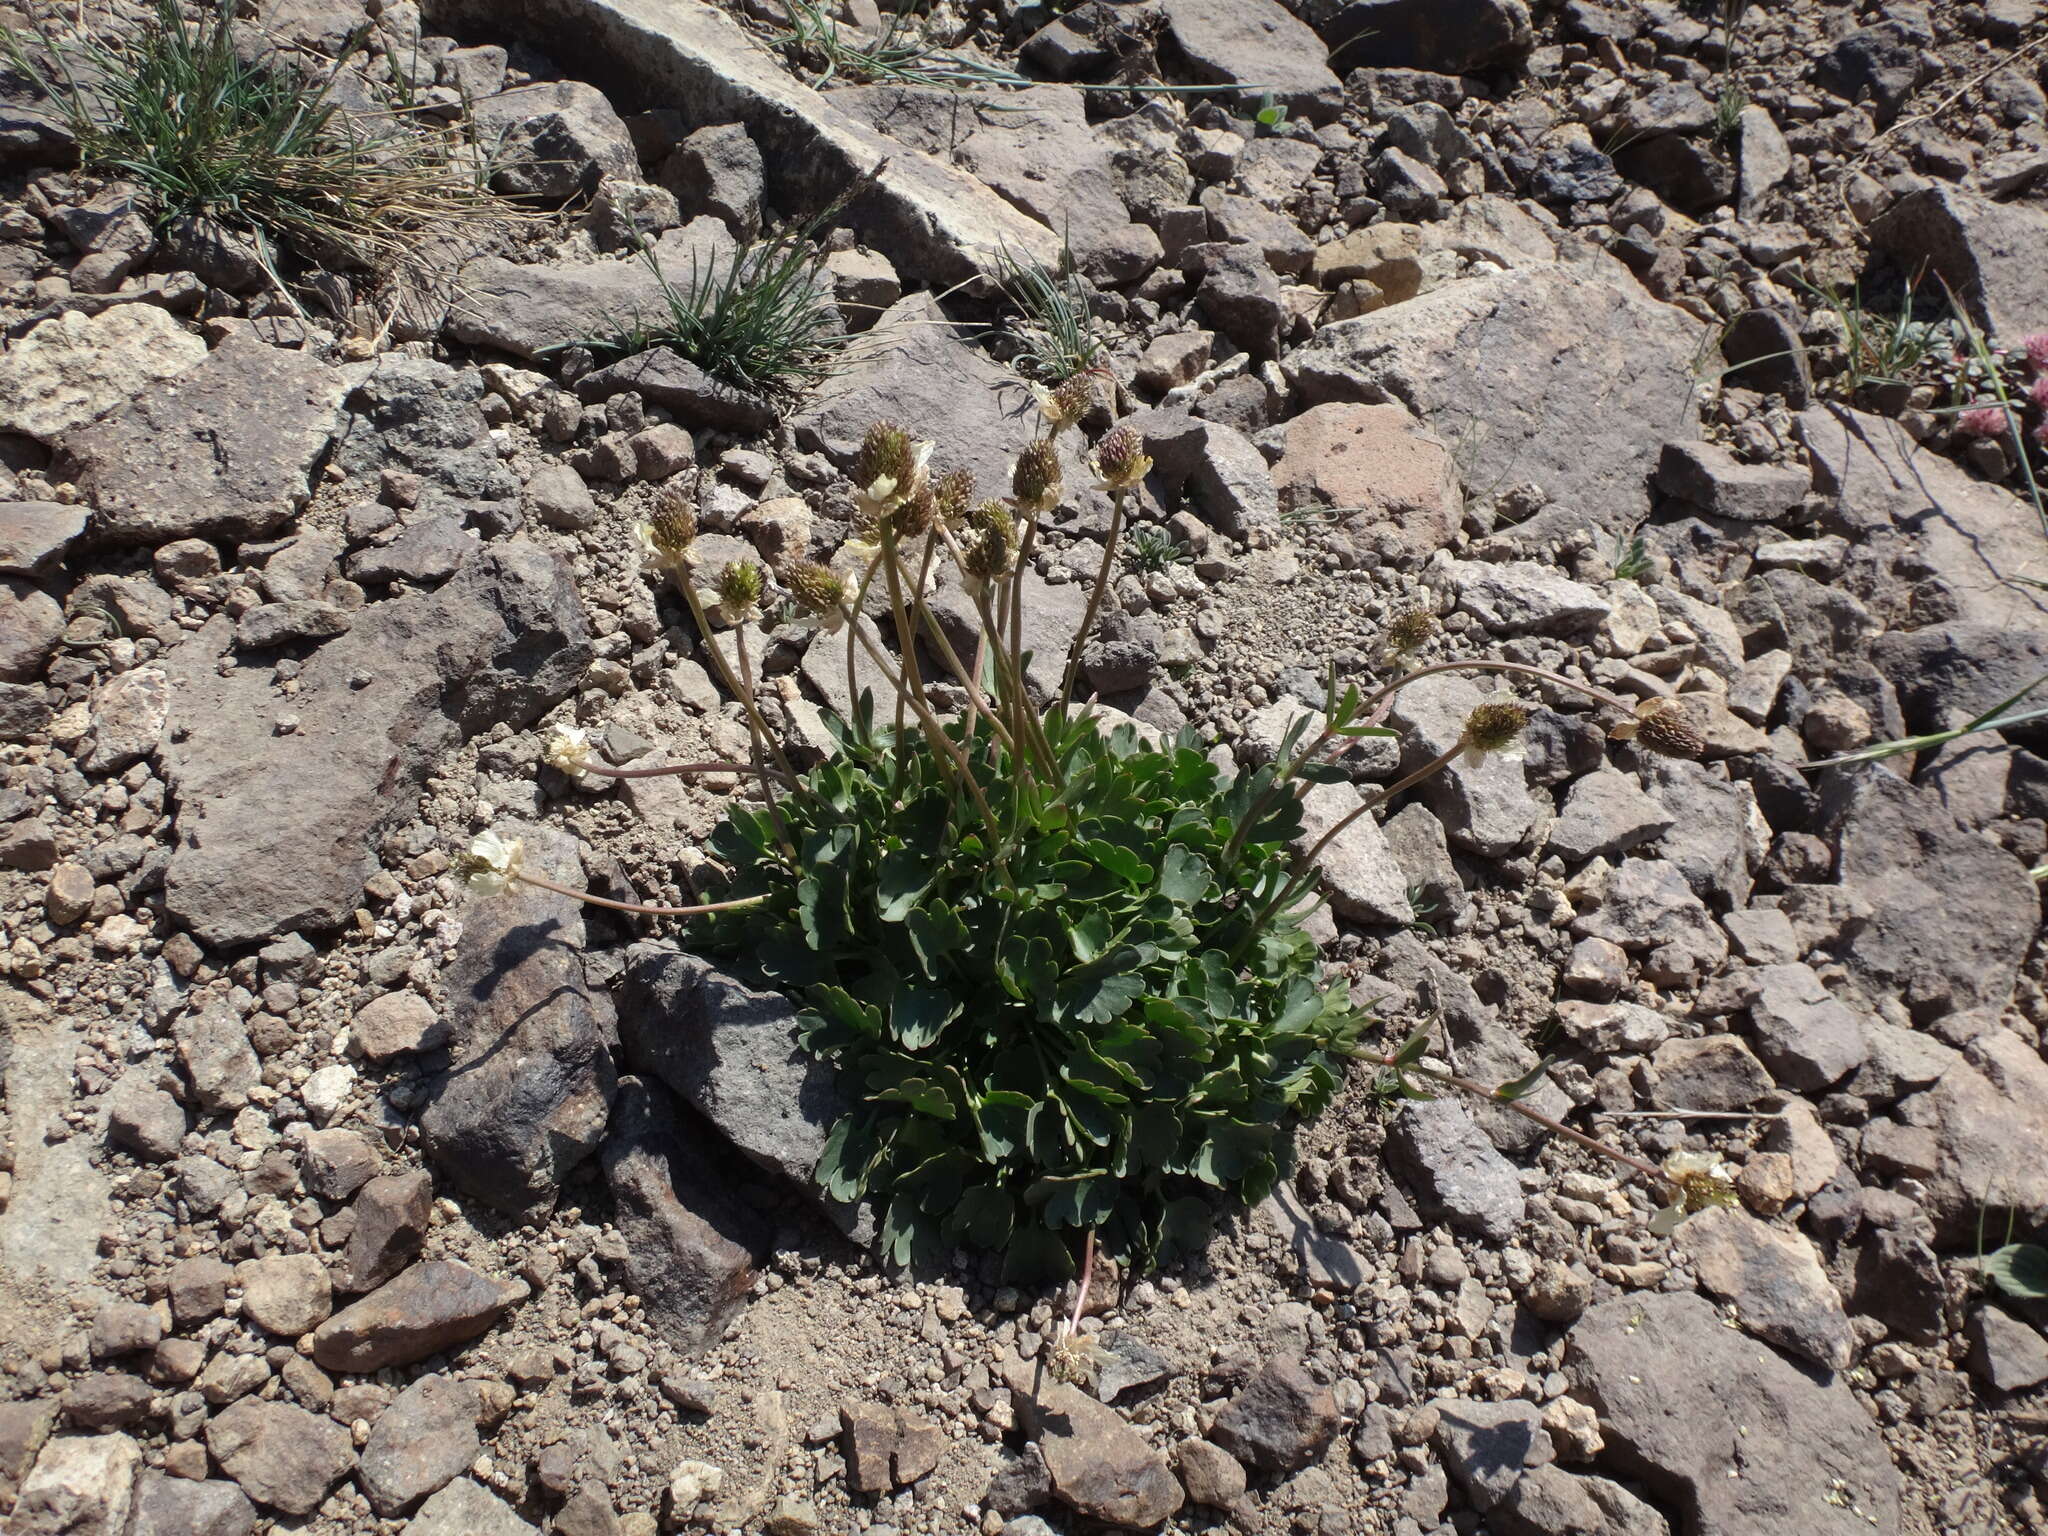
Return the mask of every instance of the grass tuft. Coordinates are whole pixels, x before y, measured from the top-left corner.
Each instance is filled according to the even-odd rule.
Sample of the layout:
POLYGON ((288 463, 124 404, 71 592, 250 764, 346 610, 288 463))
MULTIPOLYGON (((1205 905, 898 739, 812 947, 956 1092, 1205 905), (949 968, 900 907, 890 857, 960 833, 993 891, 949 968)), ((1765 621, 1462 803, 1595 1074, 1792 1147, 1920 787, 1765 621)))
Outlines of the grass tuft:
POLYGON ((1009 326, 1020 347, 1015 360, 1023 373, 1055 385, 1099 365, 1106 352, 1068 247, 1063 244, 1057 269, 1017 257, 1007 249, 999 250, 1000 285, 1020 315, 1009 326))
POLYGON ((375 270, 394 266, 419 240, 501 221, 507 213, 484 187, 476 168, 460 164, 451 137, 428 131, 396 109, 370 114, 344 111, 333 91, 348 54, 312 81, 273 61, 239 57, 227 9, 188 23, 173 0, 158 0, 151 15, 130 35, 104 35, 40 26, 33 36, 0 27, 0 52, 46 96, 75 137, 86 168, 131 180, 147 191, 160 222, 190 214, 211 217, 316 260, 324 256, 375 270))
POLYGON ((613 361, 662 346, 671 349, 717 379, 771 401, 788 403, 842 371, 858 338, 845 330, 822 273, 823 253, 799 229, 766 239, 742 241, 733 252, 706 260, 693 256, 687 286, 671 281, 650 248, 643 253, 657 278, 666 312, 649 324, 636 319, 612 335, 583 343, 601 360, 613 361))

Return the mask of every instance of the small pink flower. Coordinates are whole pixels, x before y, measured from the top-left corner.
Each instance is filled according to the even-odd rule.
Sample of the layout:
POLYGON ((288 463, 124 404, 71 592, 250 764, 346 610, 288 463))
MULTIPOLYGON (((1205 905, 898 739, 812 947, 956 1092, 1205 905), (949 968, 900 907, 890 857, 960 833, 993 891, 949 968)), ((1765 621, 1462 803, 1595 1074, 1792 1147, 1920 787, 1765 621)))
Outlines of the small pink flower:
POLYGON ((2020 344, 2032 368, 2038 372, 2048 373, 2048 330, 2023 337, 2020 344))
POLYGON ((2037 405, 2048 411, 2048 372, 2044 372, 2033 381, 2029 391, 2029 398, 2037 405))
POLYGON ((2032 434, 2035 442, 2044 448, 2048 448, 2048 419, 2037 425, 2032 434))
POLYGON ((1966 410, 1957 417, 1956 430, 1961 435, 1971 437, 1992 438, 2004 435, 2007 430, 2006 413, 2001 407, 1992 406, 1966 410))

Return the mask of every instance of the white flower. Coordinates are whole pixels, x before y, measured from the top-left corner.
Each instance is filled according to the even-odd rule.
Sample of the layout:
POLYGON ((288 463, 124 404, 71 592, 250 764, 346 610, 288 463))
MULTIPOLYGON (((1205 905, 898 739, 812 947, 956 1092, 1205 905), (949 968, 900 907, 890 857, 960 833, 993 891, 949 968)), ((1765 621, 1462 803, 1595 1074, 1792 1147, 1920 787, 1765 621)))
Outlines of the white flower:
POLYGON ((635 536, 643 551, 643 563, 650 569, 665 571, 686 571, 698 561, 694 545, 677 548, 663 543, 650 523, 643 521, 635 524, 635 536))
POLYGON ((1694 1152, 1680 1151, 1669 1155, 1662 1166, 1667 1176, 1676 1182, 1691 1177, 1702 1177, 1719 1182, 1732 1182, 1735 1176, 1734 1169, 1715 1152, 1694 1152))
POLYGON ((593 748, 588 730, 576 727, 559 727, 550 735, 543 752, 543 760, 550 766, 572 779, 581 777, 586 770, 593 748))
POLYGON ((524 856, 523 840, 515 838, 508 839, 488 830, 473 839, 459 868, 470 888, 485 896, 501 894, 518 879, 524 856))

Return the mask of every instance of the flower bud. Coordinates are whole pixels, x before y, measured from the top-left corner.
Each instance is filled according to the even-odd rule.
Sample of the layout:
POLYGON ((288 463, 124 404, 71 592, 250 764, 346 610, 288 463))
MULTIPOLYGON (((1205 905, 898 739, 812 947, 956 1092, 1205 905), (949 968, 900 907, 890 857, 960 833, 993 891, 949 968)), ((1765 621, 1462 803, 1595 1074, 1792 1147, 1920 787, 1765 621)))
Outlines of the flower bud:
POLYGON ((1019 456, 1013 471, 1012 491, 1019 510, 1029 516, 1043 515, 1058 505, 1062 488, 1061 469, 1055 443, 1049 438, 1035 441, 1019 456))
POLYGON ((473 839, 467 851, 454 861, 455 872, 475 891, 486 896, 500 894, 519 878, 524 856, 523 840, 508 839, 487 831, 473 839))
POLYGON ((898 504, 890 519, 890 530, 899 541, 910 541, 929 533, 936 525, 940 515, 937 499, 928 479, 920 477, 912 493, 898 504))
POLYGON ((1151 470, 1154 461, 1144 452, 1144 441, 1133 428, 1123 425, 1114 428, 1102 438, 1092 457, 1092 463, 1105 491, 1118 492, 1135 488, 1151 470))
POLYGON ((588 730, 574 727, 561 727, 552 733, 543 749, 543 761, 571 779, 581 776, 586 770, 593 749, 588 730))
POLYGON ((715 590, 719 617, 729 626, 738 626, 749 622, 758 615, 760 603, 765 590, 765 573, 757 562, 750 560, 736 560, 726 566, 715 590))

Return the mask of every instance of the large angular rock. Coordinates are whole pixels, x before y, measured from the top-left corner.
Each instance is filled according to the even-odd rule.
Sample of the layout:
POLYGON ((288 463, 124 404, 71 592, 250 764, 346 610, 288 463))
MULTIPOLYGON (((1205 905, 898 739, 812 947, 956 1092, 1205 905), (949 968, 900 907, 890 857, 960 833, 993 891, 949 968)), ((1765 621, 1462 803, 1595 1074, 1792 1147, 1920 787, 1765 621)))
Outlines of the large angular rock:
POLYGON ((1815 490, 1836 499, 1858 528, 1877 529, 1888 523, 1917 547, 1917 563, 1950 595, 1957 619, 2029 632, 2048 629, 2048 592, 2010 578, 2038 557, 2042 533, 2038 516, 2023 500, 2000 487, 1973 477, 1954 461, 1919 447, 1895 421, 1836 405, 1814 406, 1796 417, 1795 428, 1812 461, 1815 490))
POLYGON ((0 504, 0 576, 40 577, 47 574, 61 561, 68 546, 84 532, 87 521, 86 509, 56 502, 19 501, 0 504))
POLYGON ((1199 82, 1246 87, 1246 99, 1259 99, 1269 92, 1295 114, 1318 123, 1331 121, 1344 106, 1343 85, 1325 60, 1325 50, 1308 26, 1277 0, 1236 0, 1222 7, 1202 0, 1161 0, 1171 56, 1182 70, 1199 82))
POLYGON ((217 1479, 192 1480, 147 1470, 136 1487, 133 1521, 127 1536, 249 1536, 255 1527, 256 1512, 248 1497, 233 1483, 217 1479))
POLYGON ((1510 1536, 1669 1536, 1670 1527, 1662 1514, 1620 1485, 1606 1478, 1571 1473, 1553 1462, 1524 1472, 1509 1488, 1491 1518, 1510 1536))
POLYGON ((2048 310, 2048 275, 2039 256, 2048 245, 2048 212, 2027 202, 1999 202, 1950 186, 1936 184, 1899 199, 1874 221, 1869 231, 1873 254, 1884 254, 1902 272, 1939 277, 1963 303, 1974 322, 2007 345, 2040 326, 2048 310))
POLYGON ((578 80, 560 80, 529 85, 495 94, 471 105, 470 118, 480 149, 492 167, 491 184, 494 191, 553 207, 595 193, 601 179, 638 181, 639 165, 630 134, 602 92, 578 80))
POLYGON ((1543 1412, 1536 1404, 1517 1400, 1496 1403, 1454 1399, 1437 1403, 1439 1418, 1434 1443, 1446 1467, 1481 1512, 1491 1512, 1528 1470, 1544 1466, 1555 1460, 1552 1441, 1543 1424, 1543 1412))
POLYGON ((1874 1421, 1844 1381, 1823 1382, 1725 1326, 1713 1304, 1691 1293, 1629 1295, 1590 1309, 1568 1335, 1566 1364, 1577 1394, 1598 1411, 1606 1461, 1619 1475, 1642 1481, 1661 1502, 1677 1507, 1687 1531, 1701 1536, 1755 1536, 1758 1532, 1796 1528, 1822 1536, 1895 1536, 1900 1528, 1900 1479, 1874 1421))
POLYGON ((1319 29, 1336 65, 1346 72, 1359 68, 1406 69, 1453 75, 1476 74, 1508 63, 1527 52, 1533 39, 1528 7, 1519 0, 1352 0, 1334 7, 1319 29))
POLYGON ((1075 1386, 1046 1377, 1035 1381, 1030 1366, 1015 1361, 1006 1371, 1019 1421, 1036 1440, 1050 1478, 1054 1497, 1081 1515, 1120 1528, 1145 1531, 1180 1509, 1185 1495, 1166 1458, 1114 1410, 1075 1386))
POLYGON ((503 32, 508 27, 564 65, 582 65, 642 99, 688 102, 694 120, 709 123, 743 122, 762 151, 769 201, 786 213, 820 209, 862 177, 874 173, 873 180, 848 207, 842 219, 908 277, 940 286, 979 274, 996 275, 998 249, 1050 265, 1058 259, 1059 240, 1053 230, 1018 212, 973 178, 931 156, 909 151, 833 107, 707 0, 528 0, 445 0, 435 7, 435 25, 453 31, 503 32))
MULTIPOLYGON (((1369 923, 1406 924, 1415 917, 1407 892, 1407 877, 1390 850, 1378 820, 1369 812, 1355 817, 1319 853, 1316 864, 1333 907, 1345 916, 1369 923)), ((1293 842, 1298 852, 1306 853, 1360 806, 1361 796, 1353 786, 1341 782, 1310 785, 1302 801, 1302 829, 1293 842)))
POLYGON ((208 356, 205 341, 154 304, 118 304, 94 316, 73 310, 44 321, 13 342, 0 358, 0 430, 48 440, 147 390, 158 389, 192 369, 208 356))
POLYGON ((1286 363, 1309 405, 1335 400, 1404 403, 1458 452, 1469 484, 1492 485, 1532 479, 1556 502, 1569 503, 1583 524, 1611 533, 1640 524, 1650 511, 1646 480, 1664 440, 1697 436, 1696 358, 1702 333, 1696 321, 1597 265, 1585 267, 1537 266, 1463 280, 1361 318, 1325 327, 1286 363))
POLYGON ((334 434, 339 406, 359 370, 327 366, 310 352, 279 350, 247 337, 233 337, 180 377, 174 387, 146 390, 100 420, 73 428, 58 438, 59 463, 97 513, 95 532, 120 543, 160 544, 192 536, 234 540, 258 539, 281 526, 310 499, 309 476, 334 434))
POLYGON ((672 411, 680 423, 693 427, 708 425, 749 432, 765 431, 773 425, 776 413, 766 400, 710 376, 669 347, 656 347, 598 370, 577 381, 577 396, 587 401, 605 400, 629 390, 646 402, 672 411))
MULTIPOLYGON (((468 907, 455 957, 446 975, 453 1042, 450 1067, 434 1084, 419 1129, 443 1180, 523 1222, 541 1218, 554 1204, 564 1178, 601 1142, 617 1077, 610 1050, 616 1039, 614 1012, 608 993, 589 984, 584 973, 584 908, 576 899, 524 884, 468 907)), ((525 842, 527 867, 557 883, 580 889, 583 877, 579 845, 574 837, 548 825, 507 824, 500 830, 525 842)))
MULTIPOLYGON (((1520 845, 1536 825, 1541 810, 1528 788, 1523 764, 1509 754, 1491 753, 1477 761, 1462 754, 1418 786, 1418 792, 1439 816, 1452 843, 1484 857, 1502 857, 1520 845)), ((1387 721, 1404 732, 1402 770, 1410 773, 1458 744, 1471 710, 1495 697, 1465 676, 1439 675, 1417 680, 1396 694, 1387 721)))
POLYGON ((1135 281, 1159 261, 1163 249, 1151 228, 1132 224, 1113 167, 1110 146, 1090 131, 1082 92, 1066 86, 1050 85, 1010 94, 974 110, 970 130, 952 152, 952 159, 1026 215, 1064 234, 1081 269, 1105 285, 1135 281))
POLYGON ((414 1381, 378 1415, 360 1454, 358 1477, 375 1511, 389 1518, 402 1513, 457 1478, 476 1460, 481 1445, 477 1426, 485 1411, 477 1383, 432 1373, 414 1381))
POLYGON ((1703 1287, 1735 1306, 1737 1318, 1753 1334, 1833 1370, 1845 1369, 1853 1358, 1856 1343, 1842 1301, 1811 1242, 1800 1233, 1773 1227, 1736 1208, 1711 1208, 1689 1218, 1679 1229, 1677 1243, 1690 1257, 1703 1287))
POLYGON ((1903 1123, 1928 1129, 1936 1138, 1937 1164, 1925 1183, 1927 1212, 1939 1241, 1948 1246, 1974 1242, 1977 1222, 1986 1212, 2017 1211, 2021 1228, 2037 1228, 2048 1221, 2048 1122, 2041 1109, 2048 1101, 2048 1064, 2016 1034, 1995 1028, 1970 1041, 1961 1060, 1948 1068, 1931 1087, 1900 1102, 1894 1112, 1903 1123))
MULTIPOLYGON (((800 446, 824 451, 843 467, 850 464, 869 426, 881 418, 895 421, 916 437, 934 442, 933 471, 964 467, 976 476, 979 497, 1009 494, 1014 461, 1036 432, 1036 402, 1020 379, 959 339, 931 295, 910 294, 882 314, 854 367, 824 385, 790 422, 800 446)), ((1078 434, 1066 434, 1062 471, 1069 504, 1089 503, 1089 478, 1072 444, 1078 434)))
POLYGON ((1559 571, 1532 561, 1487 562, 1454 560, 1447 569, 1462 608, 1494 635, 1563 634, 1589 629, 1609 617, 1612 605, 1595 589, 1568 578, 1559 571))
MULTIPOLYGON (((1981 716, 2048 673, 2048 614, 2037 623, 2022 614, 2012 624, 1959 620, 1912 630, 1894 630, 1879 637, 1871 655, 1879 669, 1895 686, 1906 726, 1913 731, 1930 733, 1948 728, 1951 722, 1981 716)), ((2039 724, 2014 728, 2014 738, 2032 745, 2041 741, 2039 724)), ((1979 736, 1956 743, 1964 752, 1997 742, 1996 736, 1979 736)), ((2040 707, 2033 695, 2004 713, 2011 714, 2040 707)))
POLYGON ((1823 1092, 1862 1065, 1868 1053, 1860 1015, 1829 993, 1817 974, 1803 963, 1760 966, 1739 978, 1749 1001, 1750 1025, 1759 1053, 1776 1081, 1803 1092, 1823 1092))
POLYGON ((536 1530, 500 1498, 467 1476, 455 1480, 428 1499, 405 1529, 408 1536, 533 1536, 536 1530))
POLYGON ((1338 508, 1346 530, 1367 539, 1390 534, 1404 551, 1423 556, 1449 543, 1458 533, 1463 517, 1463 496, 1450 448, 1399 403, 1368 405, 1334 402, 1313 408, 1290 420, 1284 428, 1284 452, 1271 471, 1282 512, 1298 513, 1321 507, 1338 508))
POLYGON ((1441 1098, 1403 1105, 1388 1141, 1389 1160, 1419 1197, 1426 1211, 1440 1215, 1454 1226, 1499 1244, 1511 1237, 1526 1211, 1517 1168, 1497 1151, 1459 1103, 1441 1098))
POLYGON ((719 1329, 744 1298, 753 1281, 755 1261, 766 1254, 768 1236, 758 1215, 740 1205, 731 1186, 692 1144, 703 1136, 681 1120, 665 1090, 630 1077, 621 1080, 612 1129, 604 1150, 604 1168, 616 1208, 614 1220, 627 1245, 626 1272, 655 1328, 678 1349, 694 1350, 719 1329))
POLYGON ((408 1364, 481 1335, 529 1293, 524 1283, 496 1281, 453 1259, 416 1263, 393 1280, 325 1321, 314 1333, 313 1359, 327 1369, 366 1373, 390 1365, 408 1364))
POLYGON ((288 702, 275 695, 269 666, 216 670, 232 629, 221 616, 170 655, 170 725, 158 757, 178 799, 177 844, 168 869, 168 911, 209 945, 247 944, 286 931, 332 928, 347 919, 377 862, 372 850, 385 828, 411 814, 411 796, 433 761, 463 739, 502 720, 518 729, 568 694, 590 659, 585 620, 566 567, 533 545, 515 543, 481 549, 439 591, 400 598, 364 609, 349 633, 319 648, 302 668, 297 692, 288 702), (297 721, 288 735, 276 728, 285 712, 297 721))
POLYGON ((1960 827, 1932 791, 1913 786, 1874 765, 1829 770, 1823 786, 1823 823, 1838 838, 1837 874, 1842 887, 1867 901, 1871 915, 1846 933, 1838 957, 1868 989, 1897 991, 1917 1017, 1974 1007, 2002 1008, 2011 996, 2017 972, 2040 922, 2039 896, 2022 863, 1986 839, 1960 827))
POLYGON ((639 321, 656 322, 668 313, 662 290, 662 278, 687 291, 695 273, 730 255, 734 243, 721 221, 706 216, 684 228, 665 232, 653 245, 651 255, 604 261, 519 264, 494 255, 477 258, 462 266, 457 295, 446 316, 447 333, 458 342, 493 347, 526 359, 542 359, 550 350, 588 341, 609 339, 639 321))
POLYGON ((1556 820, 1548 827, 1546 846, 1571 862, 1581 862, 1595 856, 1621 853, 1668 831, 1673 818, 1660 802, 1644 792, 1633 777, 1613 769, 1600 769, 1574 782, 1556 820))
POLYGON ((1270 1473, 1295 1472, 1321 1457, 1333 1438, 1341 1420, 1330 1389, 1318 1385, 1298 1363, 1283 1360, 1268 1362, 1218 1411, 1209 1437, 1249 1468, 1270 1473))
POLYGON ((355 1452, 348 1428, 329 1418, 286 1403, 245 1396, 206 1423, 207 1451, 255 1502, 289 1515, 304 1516, 319 1508, 329 1491, 355 1464, 355 1452))
POLYGON ((661 1082, 711 1122, 725 1138, 754 1162, 778 1173, 811 1196, 843 1230, 855 1231, 860 1213, 826 1198, 812 1177, 830 1131, 848 1106, 836 1072, 798 1045, 796 1016, 789 1000, 778 992, 757 990, 705 960, 659 944, 639 944, 630 951, 618 994, 619 1036, 629 1068, 661 1082))
POLYGON ((63 1436, 47 1440, 22 1485, 6 1528, 12 1536, 127 1536, 136 1475, 142 1464, 142 1448, 126 1434, 112 1433, 94 1436, 63 1436))

